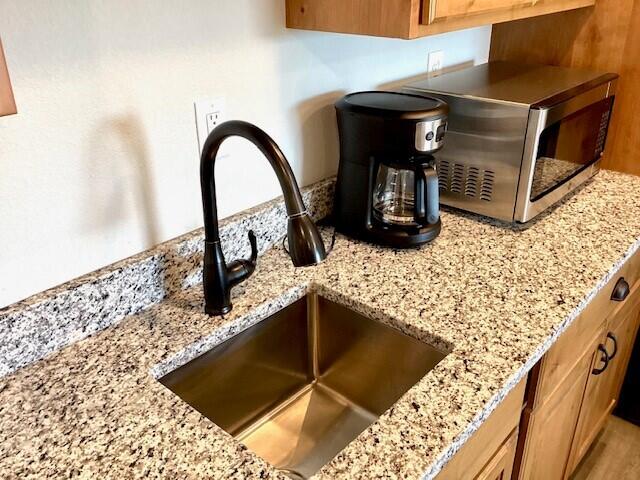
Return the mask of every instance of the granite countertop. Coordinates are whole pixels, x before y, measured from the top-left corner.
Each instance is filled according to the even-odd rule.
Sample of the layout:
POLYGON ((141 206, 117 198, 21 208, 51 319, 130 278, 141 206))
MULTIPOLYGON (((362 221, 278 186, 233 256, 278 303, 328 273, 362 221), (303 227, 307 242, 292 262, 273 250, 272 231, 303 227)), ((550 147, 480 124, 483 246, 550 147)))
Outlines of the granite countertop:
POLYGON ((640 247, 640 178, 603 171, 574 196, 525 227, 510 226, 471 215, 443 211, 443 232, 434 242, 419 249, 402 251, 382 248, 338 236, 328 260, 318 267, 295 269, 281 247, 273 247, 260 258, 255 275, 234 290, 234 309, 225 318, 210 318, 202 313, 203 296, 199 285, 173 294, 161 303, 0 379, 0 471, 3 477, 52 477, 119 478, 146 477, 187 478, 286 478, 160 384, 155 378, 313 290, 451 352, 448 356, 313 478, 432 478, 526 373, 627 258, 640 247))

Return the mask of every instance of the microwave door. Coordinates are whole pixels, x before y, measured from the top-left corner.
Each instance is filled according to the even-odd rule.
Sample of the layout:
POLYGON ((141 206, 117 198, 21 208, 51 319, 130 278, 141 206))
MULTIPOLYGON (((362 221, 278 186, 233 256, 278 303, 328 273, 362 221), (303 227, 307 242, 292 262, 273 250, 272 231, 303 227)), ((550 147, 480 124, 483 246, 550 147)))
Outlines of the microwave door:
POLYGON ((578 187, 597 172, 604 147, 613 101, 613 82, 608 82, 561 103, 548 107, 532 108, 530 112, 521 173, 514 217, 516 221, 525 222, 531 219, 578 187))

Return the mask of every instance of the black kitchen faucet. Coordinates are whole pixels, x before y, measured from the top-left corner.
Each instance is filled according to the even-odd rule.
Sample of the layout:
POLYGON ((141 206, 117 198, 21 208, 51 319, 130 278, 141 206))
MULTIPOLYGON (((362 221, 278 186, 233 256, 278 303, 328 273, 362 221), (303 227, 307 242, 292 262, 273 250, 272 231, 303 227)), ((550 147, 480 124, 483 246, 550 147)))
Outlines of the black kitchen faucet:
POLYGON ((294 175, 288 162, 279 147, 264 131, 252 124, 241 121, 228 121, 215 128, 209 135, 204 145, 200 165, 200 174, 204 217, 205 245, 203 280, 205 303, 205 312, 211 315, 224 315, 232 309, 230 295, 232 287, 247 279, 255 270, 258 250, 255 234, 250 230, 248 234, 251 247, 251 256, 249 260, 239 259, 226 264, 222 250, 219 234, 214 173, 215 160, 220 146, 225 139, 232 136, 240 136, 252 142, 266 157, 276 174, 282 190, 288 218, 287 232, 289 253, 295 266, 307 266, 322 262, 326 257, 325 247, 317 229, 307 212, 294 175))

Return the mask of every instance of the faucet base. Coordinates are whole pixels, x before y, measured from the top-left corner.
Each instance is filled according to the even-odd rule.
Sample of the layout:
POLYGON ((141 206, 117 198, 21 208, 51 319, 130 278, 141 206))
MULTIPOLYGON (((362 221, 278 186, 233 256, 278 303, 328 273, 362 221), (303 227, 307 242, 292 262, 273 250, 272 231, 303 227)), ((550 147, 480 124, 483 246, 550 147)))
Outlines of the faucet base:
POLYGON ((214 308, 213 308, 205 306, 205 312, 209 315, 217 316, 224 315, 228 313, 232 310, 232 305, 230 304, 220 309, 214 308))

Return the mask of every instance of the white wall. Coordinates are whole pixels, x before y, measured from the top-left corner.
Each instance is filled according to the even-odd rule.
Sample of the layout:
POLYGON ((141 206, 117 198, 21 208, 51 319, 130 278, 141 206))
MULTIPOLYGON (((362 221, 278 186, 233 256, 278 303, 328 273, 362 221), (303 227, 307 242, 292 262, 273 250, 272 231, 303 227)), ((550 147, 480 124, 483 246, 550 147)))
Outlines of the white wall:
MULTIPOLYGON (((303 186, 335 173, 337 164, 337 135, 332 103, 346 92, 379 87, 424 72, 428 51, 444 49, 446 66, 472 61, 484 62, 488 55, 490 27, 410 41, 288 30, 284 28, 284 0, 0 0, 0 27, 20 114, 0 119, 0 307, 143 250, 202 225, 193 101, 198 97, 222 95, 226 98, 226 117, 242 119, 261 125, 281 146, 303 186)), ((280 195, 276 179, 257 151, 243 140, 231 140, 222 148, 230 155, 217 165, 221 217, 280 195)))

